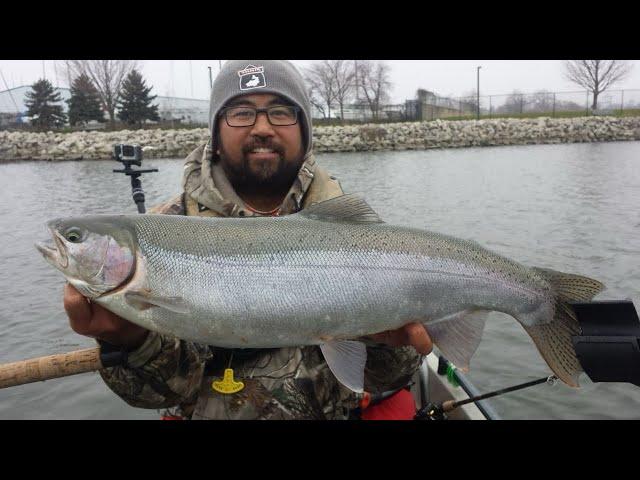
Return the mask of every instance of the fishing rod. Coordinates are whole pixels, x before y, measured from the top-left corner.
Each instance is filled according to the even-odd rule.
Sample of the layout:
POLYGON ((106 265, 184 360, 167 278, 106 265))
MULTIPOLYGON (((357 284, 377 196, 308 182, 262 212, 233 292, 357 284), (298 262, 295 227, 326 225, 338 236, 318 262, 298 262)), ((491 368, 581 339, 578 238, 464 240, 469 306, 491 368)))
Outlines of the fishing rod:
POLYGON ((413 419, 418 420, 443 420, 447 419, 446 413, 450 412, 461 406, 471 403, 476 403, 478 408, 482 411, 485 417, 492 419, 497 416, 492 410, 479 402, 486 399, 544 383, 554 386, 558 378, 553 375, 483 394, 475 394, 475 388, 470 388, 471 386, 466 380, 444 356, 440 356, 439 360, 437 373, 440 375, 447 375, 450 382, 457 386, 463 386, 468 395, 473 395, 466 399, 457 401, 452 400, 448 400, 441 403, 429 403, 418 411, 413 419))
POLYGON ((123 364, 126 360, 126 352, 100 347, 94 347, 65 353, 46 356, 0 365, 0 389, 20 385, 95 371, 123 364))
MULTIPOLYGON (((580 326, 581 334, 572 336, 572 341, 576 355, 584 371, 593 382, 617 382, 630 383, 640 387, 640 320, 632 301, 615 301, 576 302, 570 303, 580 326)), ((472 393, 469 385, 463 385, 470 398, 458 401, 448 400, 439 404, 429 403, 418 411, 414 419, 419 420, 443 420, 447 418, 446 413, 469 403, 476 403, 479 409, 486 414, 480 403, 482 400, 544 383, 554 386, 558 378, 554 375, 546 377, 480 395, 472 393)), ((455 383, 459 380, 466 384, 465 379, 445 357, 439 356, 438 375, 447 375, 450 382, 455 383)))

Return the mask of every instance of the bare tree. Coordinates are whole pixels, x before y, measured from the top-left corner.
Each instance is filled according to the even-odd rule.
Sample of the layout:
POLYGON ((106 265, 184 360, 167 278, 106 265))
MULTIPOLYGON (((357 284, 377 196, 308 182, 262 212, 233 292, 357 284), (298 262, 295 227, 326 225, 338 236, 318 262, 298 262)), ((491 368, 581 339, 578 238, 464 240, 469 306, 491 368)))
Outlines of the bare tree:
POLYGON ((115 123, 115 109, 118 102, 123 81, 132 70, 138 67, 137 61, 131 60, 66 60, 65 63, 67 69, 70 73, 69 77, 74 79, 83 74, 87 75, 91 80, 99 93, 103 108, 109 115, 111 123, 115 123))
POLYGON ((538 91, 533 94, 532 103, 532 110, 536 112, 548 112, 554 109, 554 95, 553 93, 543 89, 538 91))
POLYGON ((364 96, 372 113, 374 121, 378 119, 381 105, 388 100, 390 91, 392 84, 390 80, 390 67, 381 61, 376 63, 367 60, 358 62, 358 86, 359 90, 364 96))
POLYGON ((333 76, 335 97, 340 109, 340 118, 344 121, 344 105, 353 98, 353 95, 355 91, 355 72, 354 63, 346 60, 329 60, 328 64, 333 76))
POLYGON ((471 113, 476 114, 478 110, 478 99, 477 90, 473 89, 463 93, 463 96, 459 98, 457 103, 457 107, 461 114, 467 114, 471 113))
POLYGON ((506 99, 502 109, 506 113, 523 113, 525 107, 528 103, 526 95, 521 92, 515 89, 506 99))
POLYGON ((327 114, 325 108, 326 106, 320 97, 317 90, 314 86, 308 85, 307 91, 311 104, 322 114, 323 118, 327 118, 327 114))
POLYGON ((613 84, 622 80, 630 73, 631 65, 624 61, 616 60, 574 60, 565 62, 565 77, 571 81, 590 91, 593 95, 592 109, 596 111, 597 107, 598 96, 609 87, 613 84))
POLYGON ((310 90, 312 103, 321 111, 326 118, 331 116, 331 106, 335 98, 336 93, 335 88, 335 83, 331 66, 327 60, 321 62, 312 64, 311 67, 304 70, 304 75, 310 90), (326 115, 324 107, 326 105, 326 115))

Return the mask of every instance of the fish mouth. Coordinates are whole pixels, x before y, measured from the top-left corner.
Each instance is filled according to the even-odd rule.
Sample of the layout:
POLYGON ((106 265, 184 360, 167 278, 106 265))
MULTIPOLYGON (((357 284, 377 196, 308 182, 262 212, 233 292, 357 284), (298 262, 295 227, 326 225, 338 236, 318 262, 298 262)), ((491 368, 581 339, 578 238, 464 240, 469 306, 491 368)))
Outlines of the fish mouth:
POLYGON ((36 248, 50 264, 60 270, 65 270, 68 266, 68 258, 63 240, 60 234, 51 227, 48 227, 52 235, 52 241, 44 242, 36 242, 35 245, 36 248))

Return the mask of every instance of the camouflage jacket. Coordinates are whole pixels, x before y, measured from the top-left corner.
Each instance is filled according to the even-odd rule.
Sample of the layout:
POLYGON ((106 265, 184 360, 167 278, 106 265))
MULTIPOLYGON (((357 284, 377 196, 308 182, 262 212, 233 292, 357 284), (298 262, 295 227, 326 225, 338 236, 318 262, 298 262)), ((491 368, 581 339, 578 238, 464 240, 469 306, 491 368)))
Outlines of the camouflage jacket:
MULTIPOLYGON (((132 406, 157 409, 177 407, 177 413, 191 419, 346 419, 358 403, 360 396, 341 385, 332 374, 317 346, 254 350, 248 349, 226 349, 198 344, 151 332, 142 346, 128 355, 127 365, 103 369, 99 372, 109 388, 132 406), (226 368, 232 368, 236 380, 244 382, 244 388, 235 394, 222 394, 212 389, 212 382, 221 379, 226 368)), ((183 181, 184 193, 164 204, 151 209, 150 213, 210 216, 254 216, 254 212, 246 208, 229 183, 220 166, 212 162, 208 143, 198 148, 187 157, 183 181)), ((365 369, 365 390, 373 393, 395 389, 407 384, 424 358, 411 347, 396 348, 370 342, 367 346, 367 361, 365 369)), ((338 181, 315 163, 311 153, 305 160, 280 210, 281 215, 293 213, 316 202, 339 196, 343 193, 338 181)))

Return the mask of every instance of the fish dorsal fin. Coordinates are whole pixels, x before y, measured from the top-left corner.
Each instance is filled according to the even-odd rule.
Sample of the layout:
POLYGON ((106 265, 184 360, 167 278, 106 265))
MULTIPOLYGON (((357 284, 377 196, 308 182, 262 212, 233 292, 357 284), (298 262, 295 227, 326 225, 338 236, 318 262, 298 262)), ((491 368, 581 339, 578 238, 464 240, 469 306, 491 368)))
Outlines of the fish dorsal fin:
POLYGON ((331 371, 340 382, 348 388, 355 392, 362 393, 364 388, 364 371, 367 355, 366 347, 364 343, 356 341, 341 340, 328 342, 320 345, 321 350, 326 361, 331 371))
POLYGON ((353 194, 346 194, 310 206, 301 211, 298 215, 311 219, 317 220, 338 221, 353 223, 384 223, 373 209, 360 196, 353 194))

